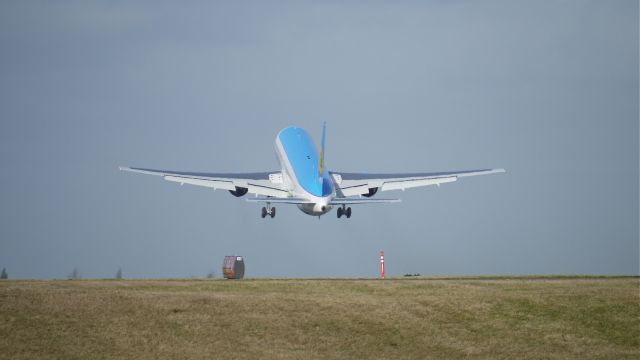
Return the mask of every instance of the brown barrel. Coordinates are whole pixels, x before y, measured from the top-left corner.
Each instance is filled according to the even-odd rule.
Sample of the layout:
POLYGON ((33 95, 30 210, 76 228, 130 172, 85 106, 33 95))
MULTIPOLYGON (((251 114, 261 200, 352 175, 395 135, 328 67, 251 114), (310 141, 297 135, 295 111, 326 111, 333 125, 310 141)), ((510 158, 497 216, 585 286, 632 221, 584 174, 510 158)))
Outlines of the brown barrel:
POLYGON ((225 256, 223 264, 223 272, 224 278, 229 279, 242 279, 244 276, 245 268, 244 261, 242 256, 232 255, 234 256, 225 256))

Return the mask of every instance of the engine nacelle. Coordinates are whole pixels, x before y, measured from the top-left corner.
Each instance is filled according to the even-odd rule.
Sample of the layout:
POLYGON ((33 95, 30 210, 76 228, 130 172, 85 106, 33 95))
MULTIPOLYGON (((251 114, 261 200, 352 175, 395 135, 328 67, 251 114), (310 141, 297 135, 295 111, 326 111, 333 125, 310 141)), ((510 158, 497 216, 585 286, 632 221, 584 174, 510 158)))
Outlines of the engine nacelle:
POLYGON ((365 194, 361 194, 362 196, 367 197, 371 197, 377 193, 379 188, 377 187, 373 188, 369 188, 369 192, 365 194))
POLYGON ((241 197, 245 195, 248 192, 248 188, 241 187, 237 187, 236 185, 235 190, 229 190, 230 193, 236 197, 241 197))

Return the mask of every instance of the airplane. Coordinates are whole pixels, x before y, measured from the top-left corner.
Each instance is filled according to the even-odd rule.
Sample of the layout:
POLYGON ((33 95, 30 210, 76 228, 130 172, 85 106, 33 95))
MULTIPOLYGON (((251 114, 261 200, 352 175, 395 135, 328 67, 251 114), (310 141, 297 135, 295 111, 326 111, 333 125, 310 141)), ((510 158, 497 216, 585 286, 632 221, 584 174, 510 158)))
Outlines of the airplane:
POLYGON ((319 156, 311 136, 302 128, 293 126, 282 129, 275 138, 275 150, 280 166, 280 171, 245 173, 225 173, 187 172, 131 167, 118 167, 123 171, 159 176, 168 181, 217 189, 228 190, 233 196, 242 197, 248 193, 256 195, 245 200, 267 204, 261 210, 261 217, 275 218, 277 208, 271 204, 293 204, 306 214, 319 217, 329 212, 333 207, 337 205, 337 217, 351 218, 352 212, 350 205, 361 204, 400 202, 401 199, 371 198, 379 192, 413 188, 455 182, 458 178, 506 172, 503 168, 440 172, 398 173, 357 173, 334 171, 328 171, 324 163, 325 155, 326 123, 322 127, 321 148, 319 156))

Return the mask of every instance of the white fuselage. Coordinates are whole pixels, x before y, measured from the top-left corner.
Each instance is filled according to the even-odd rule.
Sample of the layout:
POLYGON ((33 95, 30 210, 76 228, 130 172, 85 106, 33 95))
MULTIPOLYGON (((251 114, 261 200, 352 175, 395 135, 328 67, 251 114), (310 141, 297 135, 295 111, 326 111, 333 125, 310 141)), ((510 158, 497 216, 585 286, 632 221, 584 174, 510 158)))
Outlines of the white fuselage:
POLYGON ((308 215, 319 216, 331 211, 330 201, 336 196, 335 188, 329 174, 325 170, 323 175, 319 174, 318 156, 310 137, 302 128, 286 128, 279 133, 275 141, 275 151, 281 167, 283 186, 289 192, 290 196, 309 200, 311 204, 298 204, 299 209, 308 215))

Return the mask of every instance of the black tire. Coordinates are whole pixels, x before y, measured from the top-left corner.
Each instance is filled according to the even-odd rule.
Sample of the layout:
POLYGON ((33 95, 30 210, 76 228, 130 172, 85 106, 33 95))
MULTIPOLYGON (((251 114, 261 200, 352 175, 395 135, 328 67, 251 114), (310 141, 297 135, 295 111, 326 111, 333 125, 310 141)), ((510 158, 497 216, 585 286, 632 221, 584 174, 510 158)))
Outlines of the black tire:
POLYGON ((264 218, 265 218, 267 214, 267 211, 265 207, 262 208, 261 217, 264 218))
POLYGON ((340 207, 338 207, 337 212, 337 218, 341 218, 343 214, 343 209, 340 207))
POLYGON ((273 207, 271 209, 270 217, 273 218, 275 217, 276 213, 276 209, 277 208, 273 207))
POLYGON ((349 218, 351 217, 352 212, 350 207, 349 206, 346 210, 346 217, 349 218))

